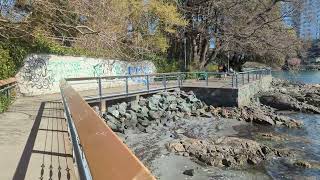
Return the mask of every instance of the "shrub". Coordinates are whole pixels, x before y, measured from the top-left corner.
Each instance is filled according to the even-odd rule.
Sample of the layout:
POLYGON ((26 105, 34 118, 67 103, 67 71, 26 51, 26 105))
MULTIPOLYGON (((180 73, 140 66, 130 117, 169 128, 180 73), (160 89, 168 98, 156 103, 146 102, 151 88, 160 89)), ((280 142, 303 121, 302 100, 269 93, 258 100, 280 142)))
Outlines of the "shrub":
POLYGON ((149 60, 153 62, 155 65, 158 73, 163 73, 176 72, 180 71, 180 67, 178 62, 174 60, 169 61, 169 60, 161 56, 153 54, 145 55, 144 58, 145 60, 149 60))
POLYGON ((90 53, 84 50, 68 47, 63 46, 56 42, 47 38, 40 33, 36 34, 35 38, 31 40, 25 40, 21 39, 17 40, 8 40, 0 41, 0 79, 5 79, 11 77, 15 75, 17 70, 23 65, 23 61, 29 53, 44 53, 62 55, 90 55, 90 53))
POLYGON ((8 98, 6 95, 0 94, 0 113, 1 113, 7 110, 7 109, 11 102, 11 98, 8 98))
POLYGON ((16 68, 15 64, 11 57, 10 58, 10 54, 9 50, 4 49, 0 44, 0 79, 4 79, 10 77, 14 75, 16 68))
POLYGON ((209 64, 206 69, 207 69, 208 72, 216 72, 220 69, 217 68, 219 68, 218 65, 214 64, 209 64))

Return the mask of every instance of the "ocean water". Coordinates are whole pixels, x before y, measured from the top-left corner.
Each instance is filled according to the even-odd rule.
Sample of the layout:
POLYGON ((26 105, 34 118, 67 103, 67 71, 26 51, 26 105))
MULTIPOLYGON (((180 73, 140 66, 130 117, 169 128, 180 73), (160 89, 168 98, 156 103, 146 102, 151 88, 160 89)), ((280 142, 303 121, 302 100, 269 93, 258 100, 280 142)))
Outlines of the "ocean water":
POLYGON ((290 80, 295 81, 312 84, 320 84, 320 71, 297 71, 293 72, 285 71, 276 71, 272 72, 272 75, 277 78, 290 80))

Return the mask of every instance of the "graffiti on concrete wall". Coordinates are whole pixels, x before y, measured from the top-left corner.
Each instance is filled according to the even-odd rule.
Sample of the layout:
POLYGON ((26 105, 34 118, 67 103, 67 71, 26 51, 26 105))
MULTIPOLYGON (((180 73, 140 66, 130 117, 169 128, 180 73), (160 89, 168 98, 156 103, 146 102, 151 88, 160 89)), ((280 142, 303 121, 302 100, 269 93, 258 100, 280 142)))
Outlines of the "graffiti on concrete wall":
POLYGON ((49 89, 52 85, 54 80, 51 75, 52 72, 47 68, 47 62, 49 58, 48 56, 43 56, 39 57, 35 56, 30 56, 27 60, 23 69, 23 73, 21 73, 21 75, 26 86, 30 88, 45 89, 49 89))
MULTIPOLYGON (((155 72, 155 68, 153 64, 149 62, 134 63, 134 64, 123 61, 115 60, 110 60, 98 59, 82 57, 60 56, 48 55, 32 55, 25 59, 25 64, 17 74, 18 84, 23 94, 27 94, 31 95, 51 93, 59 92, 59 86, 60 80, 66 78, 89 77, 114 76, 124 75, 129 74, 146 74, 155 72)), ((137 83, 146 83, 145 78, 139 78, 135 79, 132 79, 132 82, 137 83)))
MULTIPOLYGON (((152 73, 152 69, 148 66, 128 66, 128 74, 131 75, 137 75, 150 74, 152 73)), ((135 77, 130 79, 132 80, 132 81, 136 83, 140 83, 147 84, 147 80, 146 77, 135 77)))

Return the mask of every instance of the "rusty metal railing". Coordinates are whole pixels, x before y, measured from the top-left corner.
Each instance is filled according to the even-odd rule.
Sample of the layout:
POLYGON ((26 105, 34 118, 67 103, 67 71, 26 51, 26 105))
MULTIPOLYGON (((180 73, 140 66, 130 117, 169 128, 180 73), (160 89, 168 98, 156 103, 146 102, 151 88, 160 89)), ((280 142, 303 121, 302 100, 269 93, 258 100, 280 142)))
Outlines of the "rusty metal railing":
POLYGON ((65 115, 67 120, 75 157, 79 176, 79 179, 84 180, 88 180, 92 179, 97 180, 121 180, 119 179, 128 180, 150 180, 155 179, 149 171, 129 149, 117 136, 98 115, 78 93, 63 79, 60 84, 62 99, 64 105, 65 115))
POLYGON ((4 94, 7 98, 10 98, 11 93, 12 89, 14 89, 16 86, 16 79, 14 78, 8 78, 10 79, 0 80, 0 95, 4 94))
POLYGON ((16 79, 14 78, 8 78, 10 79, 0 80, 0 113, 6 110, 9 105, 11 104, 13 97, 14 96, 15 96, 14 92, 15 92, 14 90, 17 84, 16 79))

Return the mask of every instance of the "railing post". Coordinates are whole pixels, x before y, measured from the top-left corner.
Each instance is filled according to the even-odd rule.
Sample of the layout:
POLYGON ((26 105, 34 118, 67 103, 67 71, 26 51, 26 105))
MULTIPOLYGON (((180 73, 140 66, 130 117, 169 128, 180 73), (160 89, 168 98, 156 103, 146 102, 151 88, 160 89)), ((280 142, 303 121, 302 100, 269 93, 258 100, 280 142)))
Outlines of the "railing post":
POLYGON ((125 79, 125 85, 126 91, 126 95, 127 97, 129 92, 128 81, 128 76, 126 76, 125 79))
POLYGON ((9 87, 6 91, 6 96, 9 101, 10 95, 10 89, 9 87))
POLYGON ((248 72, 248 83, 250 83, 250 72, 248 72))
POLYGON ((181 87, 180 82, 180 73, 178 73, 177 76, 177 82, 179 89, 181 87))
POLYGON ((236 83, 236 87, 238 87, 238 74, 236 74, 235 76, 236 80, 235 78, 236 83))
POLYGON ((259 79, 263 78, 262 77, 262 71, 260 69, 259 74, 259 79))
POLYGON ((146 75, 146 80, 147 84, 146 82, 147 88, 148 93, 150 89, 149 76, 150 75, 146 75))
POLYGON ((99 77, 98 80, 98 89, 99 93, 98 91, 99 95, 99 113, 101 117, 102 115, 102 88, 101 77, 99 77))
POLYGON ((184 77, 183 73, 179 73, 180 83, 180 88, 183 84, 184 77))
POLYGON ((242 82, 243 86, 245 83, 245 78, 243 73, 242 75, 242 82))
POLYGON ((205 73, 206 77, 205 75, 206 81, 206 86, 210 85, 209 84, 208 79, 208 72, 205 73))
POLYGON ((234 87, 234 74, 232 74, 232 87, 234 87))
POLYGON ((165 91, 167 88, 166 75, 163 75, 163 84, 165 91))

